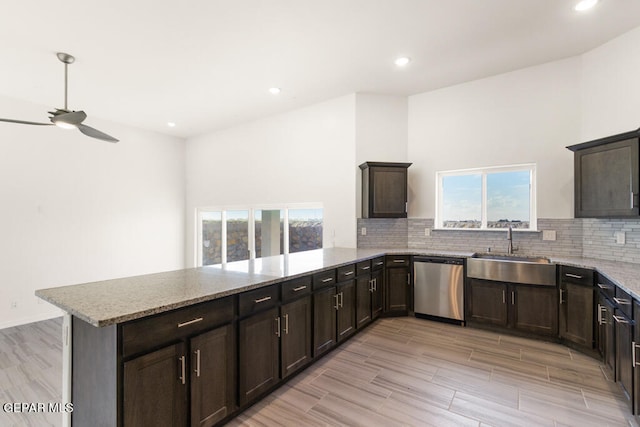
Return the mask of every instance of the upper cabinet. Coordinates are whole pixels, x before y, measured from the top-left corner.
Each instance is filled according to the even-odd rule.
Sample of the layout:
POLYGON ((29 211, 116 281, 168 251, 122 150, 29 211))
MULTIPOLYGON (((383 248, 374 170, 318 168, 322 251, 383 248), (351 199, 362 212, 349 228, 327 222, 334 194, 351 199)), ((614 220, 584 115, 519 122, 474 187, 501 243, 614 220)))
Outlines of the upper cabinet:
POLYGON ((639 130, 566 147, 574 153, 575 218, 599 218, 636 217, 640 215, 638 195, 640 186, 639 130))
POLYGON ((365 162, 359 166, 362 171, 362 218, 407 218, 407 170, 411 163, 365 162))

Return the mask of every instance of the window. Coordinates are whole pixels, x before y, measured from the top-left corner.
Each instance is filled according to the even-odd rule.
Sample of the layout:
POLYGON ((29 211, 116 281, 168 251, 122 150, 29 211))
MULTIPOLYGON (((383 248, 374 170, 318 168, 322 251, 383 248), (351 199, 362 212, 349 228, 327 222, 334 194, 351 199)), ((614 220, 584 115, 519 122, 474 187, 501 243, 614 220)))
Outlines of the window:
POLYGON ((323 248, 323 209, 317 205, 296 205, 289 208, 276 208, 260 209, 247 207, 230 209, 217 208, 198 209, 197 265, 210 265, 323 248))
POLYGON ((537 226, 535 208, 535 164, 440 172, 436 173, 437 191, 436 228, 449 229, 487 229, 506 228, 509 224, 515 229, 535 230, 537 226))

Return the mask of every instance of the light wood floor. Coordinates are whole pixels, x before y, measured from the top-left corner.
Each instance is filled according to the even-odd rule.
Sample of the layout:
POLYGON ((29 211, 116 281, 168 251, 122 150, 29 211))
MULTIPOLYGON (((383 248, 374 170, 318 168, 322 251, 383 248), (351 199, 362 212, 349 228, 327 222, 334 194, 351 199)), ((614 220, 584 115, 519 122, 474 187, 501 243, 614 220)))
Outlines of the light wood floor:
MULTIPOLYGON (((404 318, 382 319, 312 366, 229 423, 228 426, 321 426, 332 425, 393 426, 399 425, 429 426, 636 426, 617 385, 605 378, 598 361, 560 345, 529 340, 408 317, 404 318)), ((0 404, 7 402, 58 402, 61 394, 61 319, 56 319, 0 330, 0 404)), ((0 426, 60 426, 60 414, 6 414, 0 408, 0 426)))

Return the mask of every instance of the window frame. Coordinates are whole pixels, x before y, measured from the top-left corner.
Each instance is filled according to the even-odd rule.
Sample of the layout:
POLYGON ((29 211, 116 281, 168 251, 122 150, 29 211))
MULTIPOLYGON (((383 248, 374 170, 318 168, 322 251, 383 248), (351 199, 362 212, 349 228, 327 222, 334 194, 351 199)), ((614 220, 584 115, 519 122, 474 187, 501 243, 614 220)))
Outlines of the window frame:
POLYGON ((499 231, 500 229, 487 227, 487 175, 494 173, 525 171, 529 172, 529 228, 513 228, 519 232, 526 231, 534 232, 538 231, 537 227, 536 184, 536 163, 534 163, 464 169, 445 171, 437 171, 435 182, 436 184, 435 195, 436 193, 434 227, 437 230, 466 231, 499 231), (449 176, 461 176, 463 175, 481 175, 481 224, 480 228, 467 228, 443 227, 443 178, 449 176))
MULTIPOLYGON (((202 267, 203 246, 202 235, 202 218, 204 213, 211 212, 221 212, 222 230, 221 238, 223 243, 221 250, 221 264, 209 264, 212 265, 224 265, 231 261, 227 261, 227 244, 226 246, 227 234, 226 213, 230 211, 248 211, 248 239, 249 261, 256 259, 255 235, 255 212, 263 210, 279 210, 283 211, 283 219, 284 223, 283 236, 283 255, 289 255, 289 210, 304 209, 322 209, 323 217, 323 228, 325 219, 324 212, 324 207, 322 203, 294 203, 290 204, 273 204, 210 206, 197 208, 195 213, 196 223, 195 231, 196 235, 195 243, 196 247, 195 254, 195 263, 196 267, 202 267)), ((324 238, 322 247, 324 248, 324 238)))

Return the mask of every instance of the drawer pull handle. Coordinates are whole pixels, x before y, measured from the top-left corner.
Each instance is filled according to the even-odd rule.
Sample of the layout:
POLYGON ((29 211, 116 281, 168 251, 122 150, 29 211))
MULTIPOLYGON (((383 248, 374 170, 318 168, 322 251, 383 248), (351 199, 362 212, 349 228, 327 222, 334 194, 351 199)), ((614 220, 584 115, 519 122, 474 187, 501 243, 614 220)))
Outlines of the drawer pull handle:
POLYGON ((377 266, 380 266, 384 264, 385 263, 381 261, 374 264, 377 266))
POLYGON ((559 304, 561 305, 565 302, 563 298, 563 293, 566 291, 563 289, 559 289, 559 293, 560 299, 559 304))
POLYGON ((327 283, 333 281, 333 278, 331 277, 327 278, 326 278, 322 280, 323 283, 327 283))
POLYGON ((604 284, 598 283, 597 285, 600 289, 607 290, 612 289, 612 286, 604 284))
POLYGON ((370 266, 365 266, 360 269, 364 270, 367 270, 371 268, 370 266))
POLYGON ((179 379, 183 385, 186 384, 186 365, 185 356, 182 356, 178 358, 178 359, 181 365, 180 370, 180 375, 179 379))
POLYGON ((613 316, 614 320, 618 323, 626 324, 630 323, 627 320, 622 317, 614 315, 613 316))
POLYGON ((568 273, 565 273, 565 276, 568 277, 578 279, 582 279, 583 277, 584 276, 572 274, 568 273))
POLYGON ((349 271, 345 273, 344 272, 344 276, 346 276, 353 275, 354 273, 354 271, 349 271))
POLYGON ((285 320, 284 333, 288 335, 289 333, 289 327, 288 314, 285 314, 284 317, 285 320))
POLYGON ((393 262, 396 263, 403 263, 406 261, 402 259, 394 259, 393 262))
POLYGON ((200 377, 200 370, 201 360, 200 349, 194 351, 194 353, 196 357, 196 366, 194 370, 195 373, 197 377, 200 377))
POLYGON ((335 304, 334 308, 337 310, 339 310, 339 294, 334 294, 333 296, 335 299, 335 304))
POLYGON ((178 329, 179 328, 193 324, 203 321, 203 318, 201 317, 192 320, 180 323, 177 324, 178 329))
POLYGON ((635 341, 633 342, 632 343, 632 367, 635 368, 638 364, 636 357, 636 349, 639 347, 638 344, 637 345, 635 341))
POLYGON ((265 302, 270 300, 273 298, 270 296, 265 296, 265 297, 254 300, 254 303, 258 304, 259 303, 265 302))
POLYGON ((281 337, 281 319, 280 317, 276 317, 274 320, 276 323, 276 331, 275 333, 277 337, 281 337))
POLYGON ((613 298, 616 303, 620 305, 629 305, 631 304, 630 300, 627 299, 614 297, 615 298, 613 298))
POLYGON ((301 286, 298 287, 294 288, 293 287, 293 292, 298 292, 307 288, 307 286, 305 285, 301 286))

